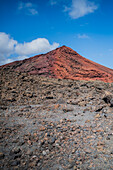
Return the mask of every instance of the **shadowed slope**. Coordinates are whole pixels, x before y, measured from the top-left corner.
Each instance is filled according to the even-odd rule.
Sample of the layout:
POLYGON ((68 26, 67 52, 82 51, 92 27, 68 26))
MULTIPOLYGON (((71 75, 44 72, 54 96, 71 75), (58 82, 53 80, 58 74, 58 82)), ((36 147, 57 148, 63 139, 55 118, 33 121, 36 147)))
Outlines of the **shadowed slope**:
POLYGON ((47 54, 38 55, 21 61, 17 61, 0 67, 0 70, 9 69, 10 71, 10 69, 15 71, 26 72, 29 74, 33 74, 47 77, 54 78, 66 79, 81 80, 100 80, 106 82, 113 82, 113 70, 96 63, 85 58, 80 55, 76 52, 70 48, 65 46, 63 46, 61 47, 56 49, 47 53, 47 54))

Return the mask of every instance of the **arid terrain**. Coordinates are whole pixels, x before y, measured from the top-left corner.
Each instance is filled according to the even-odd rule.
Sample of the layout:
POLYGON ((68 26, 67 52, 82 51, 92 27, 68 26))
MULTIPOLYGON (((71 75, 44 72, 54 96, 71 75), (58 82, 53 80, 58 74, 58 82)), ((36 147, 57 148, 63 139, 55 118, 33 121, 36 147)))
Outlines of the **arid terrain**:
POLYGON ((0 169, 9 170, 18 169, 29 170, 33 169, 42 170, 57 170, 70 169, 74 170, 79 169, 84 170, 88 169, 95 170, 109 170, 113 169, 113 83, 107 83, 99 81, 88 81, 56 79, 52 78, 40 77, 36 75, 30 75, 26 73, 15 72, 10 70, 2 70, 0 78, 0 169))
POLYGON ((2 70, 16 71, 28 73, 30 75, 37 75, 45 77, 62 79, 81 80, 88 80, 86 81, 93 80, 98 80, 111 83, 112 81, 113 83, 113 69, 111 69, 96 63, 85 58, 80 55, 75 51, 68 47, 64 46, 61 47, 56 49, 49 52, 45 54, 37 55, 33 57, 24 60, 18 61, 17 61, 4 65, 0 67, 0 71, 2 70))
POLYGON ((91 170, 109 170, 113 169, 113 70, 86 59, 68 47, 64 46, 45 54, 37 56, 24 60, 11 63, 0 67, 0 170, 7 170, 62 170, 67 169, 75 170, 79 169, 84 170, 90 169, 91 170))

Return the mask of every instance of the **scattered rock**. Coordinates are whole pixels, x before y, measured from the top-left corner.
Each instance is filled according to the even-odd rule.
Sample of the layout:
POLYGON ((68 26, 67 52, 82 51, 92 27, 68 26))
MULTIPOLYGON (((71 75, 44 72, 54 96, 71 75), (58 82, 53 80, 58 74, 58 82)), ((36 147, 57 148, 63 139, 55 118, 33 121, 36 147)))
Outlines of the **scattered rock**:
POLYGON ((112 94, 113 90, 113 85, 111 84, 99 82, 87 81, 60 80, 34 76, 25 73, 3 72, 3 76, 0 77, 1 100, 0 101, 1 108, 0 109, 0 146, 2 149, 0 155, 0 168, 3 169, 50 169, 104 169, 112 169, 112 160, 113 154, 112 150, 113 146, 113 125, 112 98, 104 100, 102 98, 112 94), (13 99, 15 94, 16 101, 6 100, 9 99, 13 99), (108 91, 110 92, 105 95, 104 91, 108 91), (54 97, 50 99, 45 97, 54 97), (3 107, 7 107, 4 110, 3 107))

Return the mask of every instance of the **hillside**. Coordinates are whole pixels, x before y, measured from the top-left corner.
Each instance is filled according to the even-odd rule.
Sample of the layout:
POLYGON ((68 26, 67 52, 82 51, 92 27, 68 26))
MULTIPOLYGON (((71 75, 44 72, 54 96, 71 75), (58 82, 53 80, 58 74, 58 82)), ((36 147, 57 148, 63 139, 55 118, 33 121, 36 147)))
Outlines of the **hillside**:
POLYGON ((37 75, 45 77, 63 79, 82 80, 100 80, 105 82, 109 82, 109 83, 113 82, 113 70, 89 60, 83 57, 76 52, 70 48, 65 46, 63 46, 61 47, 56 49, 45 54, 37 55, 28 59, 17 61, 4 65, 0 67, 0 71, 2 72, 3 70, 16 71, 27 73, 31 75, 37 75))

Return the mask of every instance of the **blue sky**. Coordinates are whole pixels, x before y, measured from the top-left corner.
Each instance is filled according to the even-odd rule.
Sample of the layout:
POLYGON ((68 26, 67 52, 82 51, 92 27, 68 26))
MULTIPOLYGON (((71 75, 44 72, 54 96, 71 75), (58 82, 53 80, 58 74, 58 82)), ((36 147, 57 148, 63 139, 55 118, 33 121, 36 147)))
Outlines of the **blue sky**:
POLYGON ((83 56, 89 59, 113 69, 113 1, 109 0, 46 0, 9 0, 0 0, 0 65, 17 60, 19 60, 30 57, 34 55, 47 52, 63 45, 69 46, 83 56))

